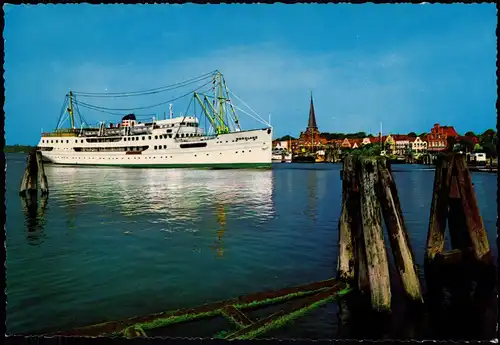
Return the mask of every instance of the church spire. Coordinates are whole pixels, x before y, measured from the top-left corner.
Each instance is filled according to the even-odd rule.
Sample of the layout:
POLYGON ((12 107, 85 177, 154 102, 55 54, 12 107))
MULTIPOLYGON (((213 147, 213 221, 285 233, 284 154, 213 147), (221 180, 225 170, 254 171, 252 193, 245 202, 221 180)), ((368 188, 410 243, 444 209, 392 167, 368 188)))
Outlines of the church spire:
POLYGON ((311 92, 310 99, 310 107, 308 123, 308 129, 316 129, 318 128, 316 122, 314 107, 312 94, 312 90, 311 92))

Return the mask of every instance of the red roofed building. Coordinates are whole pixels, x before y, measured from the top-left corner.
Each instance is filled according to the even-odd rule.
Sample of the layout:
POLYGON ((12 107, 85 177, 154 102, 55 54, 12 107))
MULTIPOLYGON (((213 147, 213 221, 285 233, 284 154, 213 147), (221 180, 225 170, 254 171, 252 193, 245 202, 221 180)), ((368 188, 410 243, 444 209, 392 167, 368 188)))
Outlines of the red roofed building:
POLYGON ((399 155, 403 155, 407 154, 410 147, 411 147, 411 143, 416 139, 413 137, 409 137, 408 135, 394 134, 392 135, 391 135, 394 141, 394 146, 393 153, 399 155))
POLYGON ((355 138, 350 140, 351 146, 352 149, 356 149, 361 147, 362 145, 363 139, 362 139, 355 138))
POLYGON ((454 137, 456 140, 459 136, 453 126, 441 126, 438 124, 434 124, 434 126, 426 137, 426 140, 428 144, 428 151, 433 152, 444 151, 447 147, 447 137, 454 137))

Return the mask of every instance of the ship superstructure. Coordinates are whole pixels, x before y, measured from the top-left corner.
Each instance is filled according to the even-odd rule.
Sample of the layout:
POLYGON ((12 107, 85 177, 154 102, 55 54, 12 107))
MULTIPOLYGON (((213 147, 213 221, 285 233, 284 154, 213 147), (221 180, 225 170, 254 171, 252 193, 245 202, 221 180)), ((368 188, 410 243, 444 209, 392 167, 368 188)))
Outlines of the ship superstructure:
POLYGON ((174 116, 171 103, 169 107, 169 118, 140 121, 134 113, 127 114, 117 123, 101 121, 97 126, 89 126, 78 111, 80 106, 95 110, 103 109, 76 99, 77 94, 70 91, 67 95, 63 114, 55 131, 42 134, 38 147, 42 154, 44 161, 56 164, 143 167, 210 167, 219 168, 270 167, 272 154, 272 127, 261 119, 266 125, 263 129, 242 130, 235 110, 236 106, 229 100, 229 91, 220 72, 216 71, 210 77, 211 90, 215 91, 213 96, 195 90, 190 93, 192 97, 190 104, 196 103, 202 115, 197 117, 196 107, 189 108, 184 115, 174 116), (61 128, 65 114, 69 120, 70 128, 61 128), (75 109, 80 117, 80 127, 76 126, 75 109))

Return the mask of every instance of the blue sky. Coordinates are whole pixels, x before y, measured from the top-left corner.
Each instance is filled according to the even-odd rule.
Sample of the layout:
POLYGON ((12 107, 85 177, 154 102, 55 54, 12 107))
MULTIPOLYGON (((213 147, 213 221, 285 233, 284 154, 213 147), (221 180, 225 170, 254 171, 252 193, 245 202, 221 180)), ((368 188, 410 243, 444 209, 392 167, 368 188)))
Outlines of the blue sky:
MULTIPOLYGON (((313 91, 318 127, 323 132, 377 132, 382 121, 384 133, 426 132, 435 122, 454 126, 461 133, 470 130, 481 132, 496 125, 496 9, 494 4, 413 5, 409 4, 389 5, 312 4, 286 5, 97 5, 80 4, 76 5, 5 5, 5 103, 7 144, 36 144, 41 130, 52 130, 57 122, 65 94, 70 90, 90 92, 114 92, 140 90, 171 84, 218 69, 223 73, 230 89, 267 120, 270 112, 275 136, 298 135, 307 125, 310 91, 313 91)), ((92 99, 85 102, 111 108, 126 108, 132 104, 119 99, 92 99)), ((135 106, 154 104, 178 95, 174 93, 135 99, 135 106)), ((118 116, 81 111, 90 124, 102 120, 120 121, 118 116)), ((260 126, 256 121, 242 114, 241 122, 244 128, 260 126)), ((174 111, 184 111, 188 101, 174 102, 174 111)), ((168 105, 152 111, 161 114, 168 109, 168 105)))

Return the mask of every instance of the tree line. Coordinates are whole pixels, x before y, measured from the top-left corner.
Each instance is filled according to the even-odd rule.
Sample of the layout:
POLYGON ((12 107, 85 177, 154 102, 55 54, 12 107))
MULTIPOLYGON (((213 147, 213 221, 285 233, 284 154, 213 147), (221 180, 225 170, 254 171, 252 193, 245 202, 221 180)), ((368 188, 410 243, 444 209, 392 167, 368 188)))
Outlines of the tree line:
MULTIPOLYGON (((472 130, 467 132, 457 140, 453 137, 447 137, 448 150, 459 150, 467 152, 483 152, 487 154, 487 156, 497 157, 497 151, 496 147, 497 143, 497 132, 492 129, 488 129, 482 133, 474 133, 472 130), (474 137, 478 139, 478 143, 475 143, 473 139, 474 137)), ((326 132, 320 133, 320 137, 330 140, 337 140, 346 138, 349 139, 370 137, 374 137, 374 136, 365 132, 347 133, 333 133, 326 132)), ((429 134, 425 132, 418 134, 410 131, 407 135, 410 137, 421 137, 429 134)), ((297 138, 288 135, 282 137, 275 140, 281 141, 296 140, 297 138)))
POLYGON ((5 145, 3 151, 5 153, 15 153, 28 152, 34 149, 35 147, 27 145, 21 145, 15 144, 17 145, 5 145))

